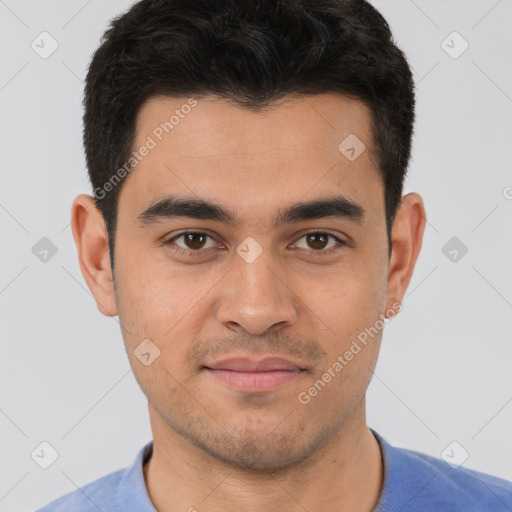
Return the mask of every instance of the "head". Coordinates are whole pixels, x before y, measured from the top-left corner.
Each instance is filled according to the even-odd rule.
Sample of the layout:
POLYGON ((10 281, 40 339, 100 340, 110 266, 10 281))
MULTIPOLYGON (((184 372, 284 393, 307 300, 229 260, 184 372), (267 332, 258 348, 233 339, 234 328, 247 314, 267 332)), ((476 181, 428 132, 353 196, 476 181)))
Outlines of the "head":
POLYGON ((421 199, 417 194, 401 197, 409 160, 414 118, 414 92, 411 72, 402 52, 395 45, 385 19, 366 1, 323 0, 306 4, 296 0, 242 2, 234 0, 142 0, 112 22, 90 64, 84 98, 84 145, 94 197, 80 195, 73 204, 73 230, 83 274, 103 314, 119 316, 126 348, 135 375, 149 401, 153 430, 174 432, 197 449, 231 464, 272 469, 303 460, 325 445, 344 427, 363 421, 364 396, 378 356, 384 318, 396 315, 420 250, 425 218, 421 199), (227 356, 260 357, 272 355, 290 360, 301 371, 276 389, 244 392, 216 378, 208 368, 227 356))

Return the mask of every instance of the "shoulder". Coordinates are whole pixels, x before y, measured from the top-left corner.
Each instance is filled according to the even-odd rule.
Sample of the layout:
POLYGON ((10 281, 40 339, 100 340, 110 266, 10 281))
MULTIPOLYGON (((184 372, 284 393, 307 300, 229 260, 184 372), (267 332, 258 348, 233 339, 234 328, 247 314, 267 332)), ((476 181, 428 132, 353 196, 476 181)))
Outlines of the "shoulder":
POLYGON ((394 447, 377 435, 382 450, 384 461, 384 485, 377 512, 385 512, 402 509, 416 512, 429 511, 434 509, 449 512, 470 511, 503 512, 512 510, 512 482, 484 473, 459 466, 454 468, 441 459, 412 450, 394 447))
POLYGON ((67 512, 71 511, 80 512, 98 512, 98 510, 108 510, 108 506, 112 504, 112 500, 115 495, 126 469, 122 469, 102 477, 82 487, 62 496, 36 511, 37 512, 67 512))
POLYGON ((436 496, 448 502, 466 503, 473 508, 470 510, 510 510, 512 506, 512 482, 481 472, 463 467, 452 467, 444 460, 410 450, 402 449, 402 457, 409 460, 410 466, 414 467, 421 477, 421 481, 425 484, 425 489, 422 494, 426 496, 436 496), (493 504, 496 508, 489 508, 493 504))
POLYGON ((97 510, 113 512, 125 512, 132 510, 139 512, 155 512, 148 495, 144 480, 143 469, 144 464, 152 454, 152 440, 140 449, 132 466, 110 473, 55 500, 35 512, 99 512, 97 510))

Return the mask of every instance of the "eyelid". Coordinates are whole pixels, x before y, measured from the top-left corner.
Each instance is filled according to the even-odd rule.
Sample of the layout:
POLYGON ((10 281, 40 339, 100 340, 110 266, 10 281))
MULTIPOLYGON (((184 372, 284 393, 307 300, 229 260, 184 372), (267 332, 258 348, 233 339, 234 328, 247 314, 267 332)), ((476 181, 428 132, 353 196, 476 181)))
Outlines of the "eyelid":
MULTIPOLYGON (((299 236, 296 240, 292 245, 296 244, 298 240, 300 240, 305 237, 309 235, 316 234, 321 234, 326 235, 330 237, 335 240, 339 250, 339 246, 348 246, 349 244, 338 236, 331 232, 327 230, 318 229, 314 230, 308 231, 299 236)), ((325 254, 336 250, 336 245, 327 249, 318 250, 308 249, 302 249, 312 253, 325 254)))
MULTIPOLYGON (((328 230, 317 229, 313 229, 302 234, 290 245, 293 246, 300 240, 308 235, 317 234, 324 234, 336 241, 336 245, 327 249, 313 250, 315 249, 305 249, 299 248, 303 251, 306 251, 313 254, 329 254, 333 252, 336 252, 343 247, 348 247, 350 244, 328 230)), ((164 245, 171 245, 178 239, 183 236, 189 234, 203 235, 214 241, 216 241, 214 236, 203 230, 191 230, 189 229, 176 234, 169 238, 164 240, 164 245)), ((175 251, 182 254, 199 255, 214 247, 203 248, 195 250, 177 246, 175 251)))
MULTIPOLYGON (((163 240, 164 245, 173 243, 179 238, 189 234, 202 235, 216 242, 215 237, 209 233, 205 231, 195 230, 186 230, 179 233, 175 234, 169 238, 163 240)), ((205 250, 203 249, 195 250, 189 249, 192 252, 200 252, 205 250)))

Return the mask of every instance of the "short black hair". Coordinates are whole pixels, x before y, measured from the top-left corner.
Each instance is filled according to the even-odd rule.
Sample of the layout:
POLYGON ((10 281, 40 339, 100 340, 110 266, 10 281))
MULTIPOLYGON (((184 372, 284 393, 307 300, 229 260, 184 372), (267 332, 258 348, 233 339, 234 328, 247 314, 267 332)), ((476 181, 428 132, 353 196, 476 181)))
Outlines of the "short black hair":
POLYGON ((403 184, 409 163, 415 114, 414 84, 411 71, 403 53, 395 44, 388 23, 371 4, 361 0, 141 0, 111 22, 91 60, 86 79, 84 95, 83 137, 87 167, 96 203, 104 218, 107 228, 112 269, 119 194, 126 172, 118 172, 130 159, 134 143, 137 114, 145 101, 155 95, 199 97, 212 94, 250 109, 263 108, 290 94, 308 95, 336 92, 361 100, 368 106, 371 114, 373 142, 384 187, 386 224, 389 254, 391 250, 391 229, 401 200, 403 184))

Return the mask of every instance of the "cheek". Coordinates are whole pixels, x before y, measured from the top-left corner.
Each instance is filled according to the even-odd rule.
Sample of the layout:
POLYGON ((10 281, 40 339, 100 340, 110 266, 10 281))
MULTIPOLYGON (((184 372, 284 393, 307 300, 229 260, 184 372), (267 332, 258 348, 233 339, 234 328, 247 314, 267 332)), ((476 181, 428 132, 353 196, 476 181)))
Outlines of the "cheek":
POLYGON ((165 330, 166 324, 170 328, 173 316, 180 313, 177 309, 180 305, 179 298, 167 284, 160 279, 156 278, 156 273, 150 271, 149 267, 142 265, 138 265, 136 261, 131 261, 119 266, 116 272, 117 288, 116 300, 121 324, 125 328, 123 334, 125 341, 130 345, 136 345, 143 339, 148 338, 157 341, 165 330))
POLYGON ((193 284, 182 276, 187 273, 176 270, 171 272, 168 262, 163 261, 146 248, 140 247, 141 243, 127 236, 116 242, 116 250, 119 254, 116 258, 116 276, 118 283, 118 298, 121 302, 121 308, 125 314, 130 316, 129 321, 133 324, 136 317, 141 320, 152 320, 166 317, 174 314, 183 302, 183 297, 187 289, 186 282, 193 284))
POLYGON ((153 404, 158 404, 162 395, 171 400, 178 400, 190 377, 189 370, 184 364, 188 341, 194 337, 198 322, 191 325, 190 315, 196 315, 194 306, 201 294, 185 292, 185 282, 191 282, 182 275, 164 279, 155 272, 129 272, 120 276, 118 289, 119 301, 119 319, 121 323, 125 348, 137 381, 153 404), (146 352, 150 353, 150 361, 147 366, 140 357, 146 352))
POLYGON ((132 353, 143 340, 150 339, 159 349, 158 363, 174 373, 183 374, 188 343, 197 337, 204 319, 207 292, 215 284, 215 279, 181 270, 170 270, 169 266, 162 268, 151 267, 131 261, 123 266, 119 266, 118 302, 119 320, 123 328, 123 336, 127 351, 132 353))
POLYGON ((325 285, 310 288, 307 297, 312 309, 318 314, 337 336, 344 338, 357 334, 357 330, 372 325, 385 309, 386 293, 386 282, 384 273, 376 268, 366 267, 359 269, 346 269, 337 276, 327 280, 325 285))
MULTIPOLYGON (((336 375, 329 387, 339 396, 344 396, 349 389, 366 388, 378 355, 384 325, 381 315, 385 312, 386 294, 385 270, 374 262, 357 268, 347 268, 337 277, 327 281, 324 287, 310 288, 308 300, 314 313, 321 319, 327 333, 320 341, 325 351, 326 367, 323 372, 329 369, 336 375)), ((322 378, 320 374, 315 378, 322 378)))

